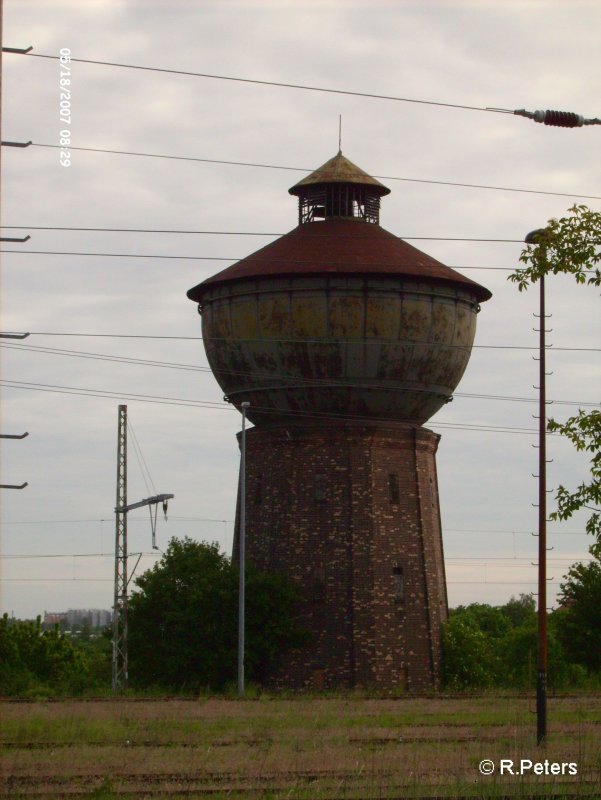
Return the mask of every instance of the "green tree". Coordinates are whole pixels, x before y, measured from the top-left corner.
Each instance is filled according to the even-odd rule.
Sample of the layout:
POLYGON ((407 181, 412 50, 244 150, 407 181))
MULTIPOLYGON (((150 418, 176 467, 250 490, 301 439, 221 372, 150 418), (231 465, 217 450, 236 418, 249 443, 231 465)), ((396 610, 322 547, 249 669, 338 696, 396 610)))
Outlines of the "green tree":
POLYGON ((483 633, 474 619, 467 615, 455 612, 451 614, 449 618, 443 627, 443 666, 442 673, 443 685, 451 689, 484 688, 492 685, 494 678, 492 666, 492 651, 489 638, 483 633))
MULTIPOLYGON (((574 205, 569 211, 570 216, 549 220, 547 227, 537 235, 535 244, 528 244, 519 258, 526 266, 515 271, 509 277, 522 291, 538 281, 543 275, 564 273, 573 275, 577 283, 601 286, 601 212, 595 212, 583 205, 574 205)), ((565 435, 578 450, 592 453, 590 481, 581 483, 574 491, 560 485, 556 493, 557 509, 549 515, 552 520, 565 520, 581 509, 593 511, 586 524, 587 532, 596 538, 591 550, 597 555, 601 554, 601 457, 601 413, 597 410, 588 413, 580 410, 578 414, 561 423, 550 418, 547 430, 565 435)))
POLYGON ((590 671, 597 672, 601 670, 601 560, 597 557, 588 564, 578 563, 574 564, 565 577, 565 582, 560 585, 560 608, 553 614, 559 638, 570 660, 585 667, 590 671))
POLYGON ((494 607, 487 604, 476 603, 466 606, 460 606, 451 612, 450 617, 443 629, 443 682, 453 688, 481 688, 499 684, 503 672, 502 665, 504 650, 501 645, 511 628, 511 622, 498 607, 494 607))
MULTIPOLYGON (((129 653, 131 682, 139 686, 157 685, 174 690, 196 690, 203 686, 218 689, 235 679, 237 662, 238 602, 238 570, 215 544, 199 543, 187 538, 181 540, 173 538, 161 560, 135 581, 137 588, 129 601, 129 653)), ((245 670, 249 680, 261 681, 266 671, 283 651, 301 642, 294 623, 295 590, 280 577, 260 573, 247 564, 246 587, 246 606, 247 612, 245 670)))
MULTIPOLYGON (((522 594, 517 600, 513 598, 503 606, 497 607, 476 603, 453 610, 443 629, 443 683, 450 688, 475 688, 496 687, 529 688, 536 673, 537 631, 537 618, 534 601, 531 595, 522 594)), ((554 688, 567 685, 582 677, 567 661, 554 625, 550 625, 548 634, 549 680, 554 688)))
POLYGON ((77 648, 82 654, 88 665, 84 688, 88 691, 102 693, 111 689, 112 654, 112 627, 107 627, 83 639, 77 638, 74 643, 77 648))
POLYGON ((82 688, 88 670, 88 664, 86 659, 72 642, 56 626, 51 630, 43 631, 40 616, 34 621, 11 620, 5 613, 0 621, 0 693, 7 695, 23 694, 36 689, 48 690, 56 693, 78 691, 82 688))
POLYGON ((512 597, 509 602, 500 608, 501 612, 510 622, 513 627, 528 625, 536 622, 535 600, 532 594, 527 594, 521 593, 518 598, 512 597))

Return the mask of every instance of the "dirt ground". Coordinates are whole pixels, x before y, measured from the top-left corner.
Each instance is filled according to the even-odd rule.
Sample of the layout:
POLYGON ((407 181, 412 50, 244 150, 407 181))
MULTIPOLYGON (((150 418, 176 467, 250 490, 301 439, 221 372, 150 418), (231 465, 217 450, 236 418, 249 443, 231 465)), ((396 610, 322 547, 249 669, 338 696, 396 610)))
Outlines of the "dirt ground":
POLYGON ((318 800, 388 798, 601 797, 601 696, 549 698, 549 736, 545 748, 535 746, 536 720, 532 698, 484 696, 465 698, 415 698, 381 699, 300 697, 293 699, 270 697, 242 701, 213 698, 148 700, 125 699, 2 703, 2 798, 131 798, 250 797, 318 800))

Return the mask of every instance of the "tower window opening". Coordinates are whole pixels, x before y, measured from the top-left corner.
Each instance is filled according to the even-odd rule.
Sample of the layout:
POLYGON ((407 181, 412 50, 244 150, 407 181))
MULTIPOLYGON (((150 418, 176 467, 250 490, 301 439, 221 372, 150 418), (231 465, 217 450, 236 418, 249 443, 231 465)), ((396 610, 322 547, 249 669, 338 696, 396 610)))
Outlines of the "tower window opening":
POLYGON ((314 484, 314 501, 317 503, 321 503, 327 501, 327 476, 323 474, 316 474, 314 484))
POLYGON ((312 592, 312 599, 317 602, 321 602, 325 599, 326 593, 325 568, 323 564, 318 564, 315 568, 313 573, 312 592))
POLYGON ((262 476, 260 476, 255 484, 254 490, 253 501, 255 506, 261 506, 263 498, 262 485, 263 481, 262 480, 262 476))
POLYGON ((391 505, 398 505, 400 501, 400 491, 398 473, 390 473, 388 476, 388 483, 389 501, 391 505))
POLYGON ((405 584, 403 567, 399 565, 395 565, 392 570, 393 574, 394 588, 394 596, 395 602, 399 605, 405 605, 405 584))

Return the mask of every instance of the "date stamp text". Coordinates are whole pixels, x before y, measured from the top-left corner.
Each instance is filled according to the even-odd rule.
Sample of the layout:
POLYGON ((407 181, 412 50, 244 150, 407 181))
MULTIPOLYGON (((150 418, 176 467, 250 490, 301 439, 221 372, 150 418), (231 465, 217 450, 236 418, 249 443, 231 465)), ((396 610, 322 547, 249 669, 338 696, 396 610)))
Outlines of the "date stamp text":
POLYGON ((60 50, 59 69, 59 117, 61 125, 61 129, 59 133, 60 155, 59 154, 60 164, 64 167, 69 167, 71 164, 71 125, 72 121, 71 108, 71 52, 69 48, 63 48, 60 50))

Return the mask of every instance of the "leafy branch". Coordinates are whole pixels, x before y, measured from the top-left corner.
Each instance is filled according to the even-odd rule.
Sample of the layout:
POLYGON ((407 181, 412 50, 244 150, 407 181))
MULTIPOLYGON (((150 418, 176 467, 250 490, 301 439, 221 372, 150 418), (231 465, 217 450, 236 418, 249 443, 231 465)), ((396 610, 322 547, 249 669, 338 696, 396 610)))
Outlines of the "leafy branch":
POLYGON ((549 515, 553 521, 569 519, 577 510, 586 509, 593 511, 586 524, 586 532, 595 537, 596 542, 591 548, 591 553, 597 557, 601 557, 601 413, 597 410, 587 413, 580 409, 578 415, 570 418, 564 423, 559 423, 552 419, 548 423, 548 431, 559 433, 567 437, 578 451, 584 451, 592 453, 590 472, 590 482, 581 484, 572 492, 562 485, 559 486, 556 494, 557 510, 549 515))
POLYGON ((507 279, 517 284, 519 291, 523 291, 547 274, 565 273, 574 275, 577 283, 601 286, 601 269, 598 265, 601 261, 601 213, 592 211, 586 205, 575 205, 569 209, 571 216, 549 220, 546 228, 537 233, 536 241, 527 245, 522 252, 519 260, 528 266, 515 270, 507 279))

